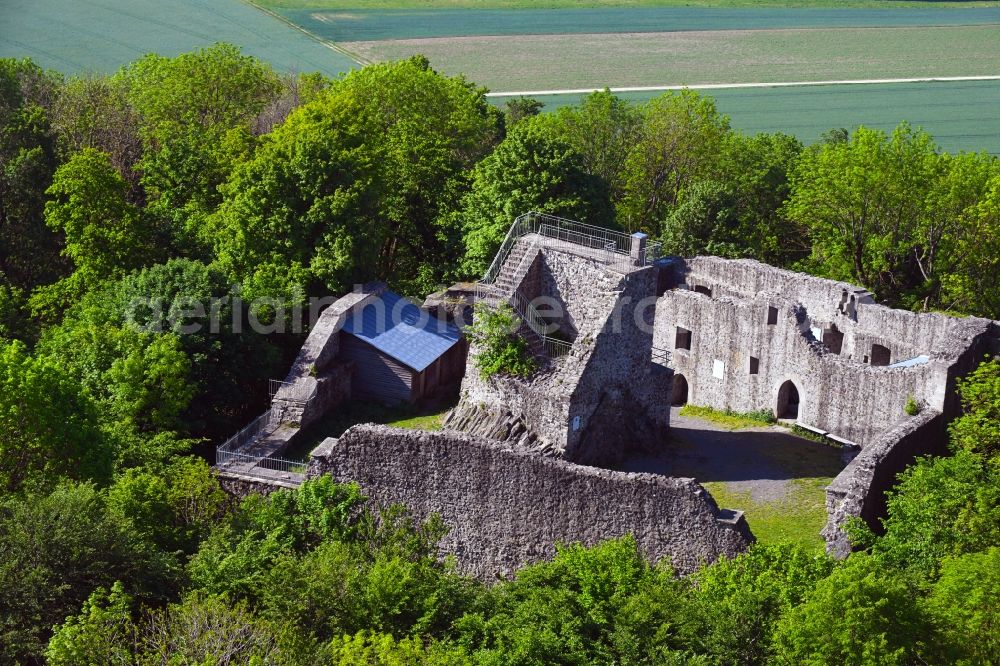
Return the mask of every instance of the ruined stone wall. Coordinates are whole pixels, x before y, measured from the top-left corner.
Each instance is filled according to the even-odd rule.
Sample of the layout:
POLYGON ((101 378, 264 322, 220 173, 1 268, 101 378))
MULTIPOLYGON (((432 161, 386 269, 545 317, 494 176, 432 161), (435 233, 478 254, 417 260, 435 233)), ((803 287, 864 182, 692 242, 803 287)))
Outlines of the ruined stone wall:
POLYGON ((852 549, 843 528, 848 519, 861 516, 873 529, 879 530, 879 519, 886 515, 886 492, 894 486, 898 475, 920 455, 940 455, 947 451, 943 414, 934 410, 926 410, 914 417, 907 417, 856 456, 832 482, 826 492, 826 505, 828 521, 822 533, 827 542, 827 551, 838 557, 846 557, 852 549))
POLYGON ((751 259, 734 260, 708 256, 700 256, 679 260, 680 277, 690 286, 699 285, 711 287, 713 296, 731 296, 737 298, 752 298, 761 293, 782 295, 800 302, 810 311, 822 316, 834 315, 845 291, 854 296, 858 304, 873 302, 868 291, 849 283, 823 279, 773 267, 751 259))
POLYGON ((570 429, 566 452, 567 459, 589 464, 613 465, 630 449, 652 450, 664 441, 669 425, 672 372, 652 362, 651 353, 655 312, 656 270, 649 268, 630 273, 623 279, 613 312, 605 318, 585 356, 581 358, 583 368, 572 394, 569 413, 570 429))
MULTIPOLYGON (((522 296, 532 299, 541 316, 548 318, 553 311, 565 312, 564 328, 576 334, 570 354, 553 360, 535 376, 526 380, 498 377, 483 380, 472 366, 463 380, 459 416, 448 424, 480 435, 496 430, 496 422, 521 421, 535 435, 541 449, 553 450, 575 462, 610 465, 619 460, 630 447, 648 448, 662 439, 669 424, 670 372, 651 364, 652 325, 658 271, 650 266, 625 274, 614 272, 597 259, 545 245, 517 289, 522 296), (481 429, 475 420, 476 413, 482 415, 481 429)), ((470 362, 474 362, 475 349, 470 352, 470 362)))
POLYGON ((508 575, 527 564, 553 557, 555 542, 591 544, 632 533, 644 554, 653 562, 667 557, 681 573, 690 573, 702 563, 741 552, 754 540, 741 514, 719 510, 711 496, 694 480, 600 470, 516 450, 510 447, 453 433, 411 431, 368 425, 351 428, 338 440, 329 439, 314 452, 308 476, 330 473, 338 482, 356 481, 378 507, 402 502, 421 519, 438 512, 451 530, 441 544, 443 554, 455 555, 460 569, 485 580, 508 575))
POLYGON ((224 472, 216 472, 220 487, 237 502, 253 494, 267 495, 278 490, 292 490, 297 488, 297 484, 276 480, 266 480, 224 472))
POLYGON ((950 364, 936 358, 923 365, 906 368, 874 367, 826 352, 812 336, 810 322, 800 306, 763 295, 748 300, 712 297, 687 290, 668 291, 657 303, 654 345, 670 349, 675 376, 683 376, 689 386, 689 403, 736 411, 777 410, 780 385, 791 379, 800 396, 798 420, 864 446, 902 418, 909 395, 934 409, 941 409, 950 364), (677 326, 691 331, 691 350, 675 349, 677 326), (776 324, 767 324, 767 308, 780 304, 776 324), (751 374, 751 357, 758 359, 757 374, 751 374))
POLYGON ((959 319, 934 313, 917 313, 876 304, 867 291, 848 283, 822 279, 774 267, 752 260, 731 260, 714 257, 696 257, 688 259, 676 259, 671 266, 674 284, 680 282, 690 287, 707 286, 715 297, 728 296, 736 300, 755 299, 764 295, 800 304, 805 310, 812 326, 835 322, 845 334, 845 347, 842 354, 860 361, 869 354, 872 344, 880 344, 890 349, 892 363, 923 355, 956 356, 988 325, 988 321, 974 318, 959 319), (845 294, 857 300, 851 316, 846 316, 841 304, 845 294))

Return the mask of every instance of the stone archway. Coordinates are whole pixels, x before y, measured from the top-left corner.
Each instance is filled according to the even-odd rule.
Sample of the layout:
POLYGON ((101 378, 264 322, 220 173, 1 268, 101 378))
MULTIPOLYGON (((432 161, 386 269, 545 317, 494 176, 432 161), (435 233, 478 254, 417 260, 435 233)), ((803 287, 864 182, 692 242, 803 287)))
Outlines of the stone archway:
POLYGON ((778 391, 777 402, 775 413, 778 419, 797 419, 799 415, 800 399, 800 394, 795 384, 790 380, 786 380, 780 387, 778 391))
POLYGON ((673 378, 673 385, 671 399, 671 405, 680 406, 687 404, 688 400, 689 387, 686 378, 681 374, 675 374, 673 378))

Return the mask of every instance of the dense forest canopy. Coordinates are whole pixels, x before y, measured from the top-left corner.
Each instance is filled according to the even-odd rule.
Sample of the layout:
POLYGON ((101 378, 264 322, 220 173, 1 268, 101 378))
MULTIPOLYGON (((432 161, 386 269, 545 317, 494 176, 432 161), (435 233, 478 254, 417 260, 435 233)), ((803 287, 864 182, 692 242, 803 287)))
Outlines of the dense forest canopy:
POLYGON ((654 236, 672 253, 746 257, 862 285, 891 306, 1000 318, 1000 161, 985 154, 944 154, 919 128, 833 130, 811 147, 783 134, 745 135, 733 130, 709 98, 683 90, 634 106, 605 91, 550 114, 523 98, 496 110, 474 83, 438 74, 421 58, 367 67, 338 79, 278 73, 226 44, 171 58, 149 55, 110 76, 65 78, 26 61, 0 60, 0 663, 131 663, 837 664, 986 663, 1000 652, 1000 364, 986 363, 961 386, 966 415, 952 425, 953 456, 918 461, 892 495, 883 536, 856 525, 857 553, 840 563, 804 548, 763 546, 679 580, 666 562, 651 567, 628 538, 589 549, 565 546, 554 561, 526 568, 513 580, 484 587, 435 559, 443 525, 414 523, 401 508, 376 515, 356 488, 319 479, 292 490, 232 503, 195 451, 233 432, 264 404, 264 380, 282 374, 304 331, 285 325, 291 307, 376 278, 413 297, 483 272, 516 214, 536 210, 654 236), (212 313, 214 326, 193 326, 212 313))

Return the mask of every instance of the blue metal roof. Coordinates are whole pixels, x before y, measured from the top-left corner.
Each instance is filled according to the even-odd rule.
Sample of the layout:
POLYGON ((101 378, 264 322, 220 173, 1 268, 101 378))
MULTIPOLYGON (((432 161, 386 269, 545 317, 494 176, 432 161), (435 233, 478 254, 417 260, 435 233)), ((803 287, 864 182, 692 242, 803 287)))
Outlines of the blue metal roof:
POLYGON ((459 341, 461 333, 455 326, 431 316, 413 303, 390 291, 385 291, 364 306, 359 314, 356 310, 346 319, 343 330, 370 344, 383 353, 419 372, 424 370, 459 341))

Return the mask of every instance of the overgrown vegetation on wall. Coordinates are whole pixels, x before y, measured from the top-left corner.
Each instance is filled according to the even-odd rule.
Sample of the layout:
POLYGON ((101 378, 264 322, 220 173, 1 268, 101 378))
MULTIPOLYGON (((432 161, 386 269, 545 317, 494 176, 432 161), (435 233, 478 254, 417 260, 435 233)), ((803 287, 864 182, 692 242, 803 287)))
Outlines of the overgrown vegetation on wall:
POLYGON ((472 359, 482 378, 487 379, 499 375, 518 377, 528 377, 536 370, 537 364, 529 349, 525 340, 518 332, 520 321, 511 307, 505 303, 495 308, 480 304, 475 307, 473 323, 464 331, 469 340, 474 346, 472 359))
MULTIPOLYGON (((434 558, 440 524, 415 525, 397 508, 377 520, 354 489, 320 482, 231 506, 196 450, 237 430, 263 405, 265 379, 280 375, 301 342, 290 307, 377 278, 412 296, 459 278, 476 278, 498 247, 513 214, 534 209, 649 233, 675 252, 749 257, 861 283, 891 305, 1000 316, 1000 167, 995 156, 941 154, 920 130, 836 132, 809 148, 782 134, 747 137, 732 130, 709 99, 685 90, 634 107, 603 92, 551 115, 522 102, 509 115, 491 107, 475 84, 435 73, 424 59, 372 66, 333 81, 314 75, 281 75, 232 47, 221 45, 172 58, 149 55, 112 76, 65 79, 25 61, 0 60, 0 663, 202 662, 227 652, 235 663, 837 663, 981 662, 997 654, 1000 433, 1000 367, 986 364, 961 389, 970 412, 951 429, 956 455, 915 464, 891 499, 885 537, 856 530, 864 551, 837 565, 819 553, 764 547, 683 580, 643 562, 628 539, 589 550, 567 546, 555 562, 527 568, 513 581, 486 588, 458 576, 434 558), (245 303, 268 298, 253 312, 245 303)), ((493 371, 526 372, 526 352, 507 339, 484 364, 493 371)))

